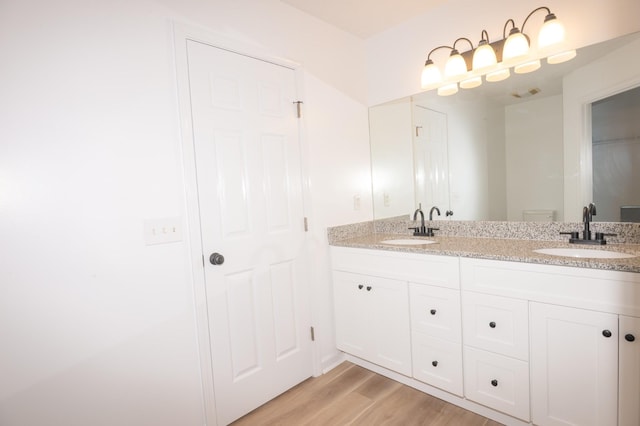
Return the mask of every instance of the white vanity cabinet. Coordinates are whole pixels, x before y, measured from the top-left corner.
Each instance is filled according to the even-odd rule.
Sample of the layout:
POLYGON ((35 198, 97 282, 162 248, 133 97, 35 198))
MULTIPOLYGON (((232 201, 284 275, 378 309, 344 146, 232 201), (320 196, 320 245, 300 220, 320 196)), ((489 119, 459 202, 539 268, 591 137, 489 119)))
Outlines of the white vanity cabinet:
POLYGON ((331 247, 337 347, 344 352, 458 395, 462 395, 462 363, 461 344, 458 258, 386 251, 335 247, 331 247))
MULTIPOLYGON (((611 271, 473 259, 461 259, 461 283, 464 313, 465 297, 475 292, 504 302, 506 311, 511 303, 528 305, 530 398, 532 423, 539 426, 556 425, 639 425, 640 365, 640 346, 636 341, 640 320, 640 274, 611 271)), ((468 339, 466 317, 463 323, 465 344, 483 345, 487 339, 481 339, 479 344, 472 334, 468 339)), ((467 376, 470 372, 465 357, 465 393, 469 398, 467 376)), ((504 349, 503 339, 499 338, 494 347, 504 349)), ((509 412, 488 402, 478 401, 498 410, 509 412)), ((519 356, 515 350, 510 356, 519 356)))
POLYGON ((334 299, 336 327, 336 346, 343 351, 405 375, 411 375, 411 356, 409 322, 408 288, 405 282, 374 276, 338 271, 334 271, 334 299))

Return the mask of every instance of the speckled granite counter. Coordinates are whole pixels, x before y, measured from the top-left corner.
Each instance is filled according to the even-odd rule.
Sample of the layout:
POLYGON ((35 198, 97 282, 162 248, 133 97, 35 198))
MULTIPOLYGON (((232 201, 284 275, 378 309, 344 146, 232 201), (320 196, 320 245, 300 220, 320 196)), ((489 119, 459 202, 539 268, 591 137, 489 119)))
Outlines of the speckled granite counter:
POLYGON ((415 253, 488 259, 587 268, 611 270, 640 273, 640 244, 612 244, 603 246, 578 245, 560 241, 527 240, 465 237, 439 236, 431 237, 414 237, 406 234, 373 233, 342 239, 334 239, 329 243, 334 246, 349 247, 415 253), (566 248, 564 247, 614 251, 637 255, 633 258, 615 259, 578 258, 540 254, 532 250, 547 248, 566 248), (395 245, 380 242, 393 239, 420 239, 437 241, 435 243, 420 245, 395 245))

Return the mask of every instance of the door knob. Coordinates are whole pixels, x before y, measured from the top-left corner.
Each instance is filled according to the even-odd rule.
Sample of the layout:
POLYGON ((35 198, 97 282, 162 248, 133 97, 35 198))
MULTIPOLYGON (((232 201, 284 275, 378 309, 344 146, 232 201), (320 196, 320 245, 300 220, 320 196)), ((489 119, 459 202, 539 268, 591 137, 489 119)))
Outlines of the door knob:
POLYGON ((220 265, 224 263, 224 256, 218 253, 214 253, 212 254, 211 254, 209 259, 211 264, 214 265, 220 265))

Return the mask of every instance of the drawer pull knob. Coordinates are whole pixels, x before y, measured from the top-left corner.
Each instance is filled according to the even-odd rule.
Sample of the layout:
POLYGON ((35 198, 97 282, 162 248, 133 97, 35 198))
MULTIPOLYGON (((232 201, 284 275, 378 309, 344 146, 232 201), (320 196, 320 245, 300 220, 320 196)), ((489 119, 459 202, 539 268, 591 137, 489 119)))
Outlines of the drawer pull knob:
POLYGON ((610 338, 612 336, 612 332, 609 330, 603 330, 602 335, 607 338, 610 338))
POLYGON ((438 361, 432 361, 432 365, 435 367, 439 366, 438 365, 438 361))
POLYGON ((625 340, 629 342, 631 342, 635 341, 635 336, 632 334, 626 334, 625 336, 625 340))
POLYGON ((495 387, 499 386, 498 385, 498 381, 496 379, 492 379, 494 380, 491 380, 491 385, 495 387))
POLYGON ((492 322, 489 323, 490 328, 496 328, 496 323, 492 321, 492 322))
POLYGON ((431 315, 435 315, 436 314, 436 310, 435 309, 431 309, 430 312, 431 315))
POLYGON ((362 289, 364 287, 361 283, 359 286, 358 284, 358 289, 362 289))
POLYGON ((372 287, 371 286, 367 286, 366 289, 367 291, 371 291, 372 287))

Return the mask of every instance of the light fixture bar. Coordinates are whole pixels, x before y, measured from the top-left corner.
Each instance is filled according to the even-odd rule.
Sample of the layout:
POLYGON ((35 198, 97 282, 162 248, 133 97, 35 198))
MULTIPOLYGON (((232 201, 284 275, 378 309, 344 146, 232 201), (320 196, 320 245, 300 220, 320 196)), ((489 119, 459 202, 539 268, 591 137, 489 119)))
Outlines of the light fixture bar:
POLYGON ((565 38, 565 29, 548 7, 543 6, 535 9, 526 16, 520 30, 513 19, 508 19, 505 23, 501 40, 490 42, 487 30, 482 30, 481 39, 475 48, 469 39, 462 37, 455 40, 452 46, 439 46, 429 51, 422 74, 421 85, 424 90, 438 89, 439 94, 445 96, 457 93, 458 87, 469 89, 481 85, 483 75, 486 81, 493 82, 504 80, 510 76, 510 67, 516 73, 525 73, 537 70, 541 65, 541 59, 546 58, 548 65, 564 62, 576 56, 575 50, 567 49, 565 38), (537 38, 536 53, 531 53, 531 40, 524 30, 530 18, 539 11, 547 12, 537 38), (431 59, 431 54, 440 49, 449 49, 449 56, 442 71, 431 59), (469 42, 470 50, 461 52, 455 46, 462 41, 469 42), (511 27, 507 36, 509 26, 511 27))

